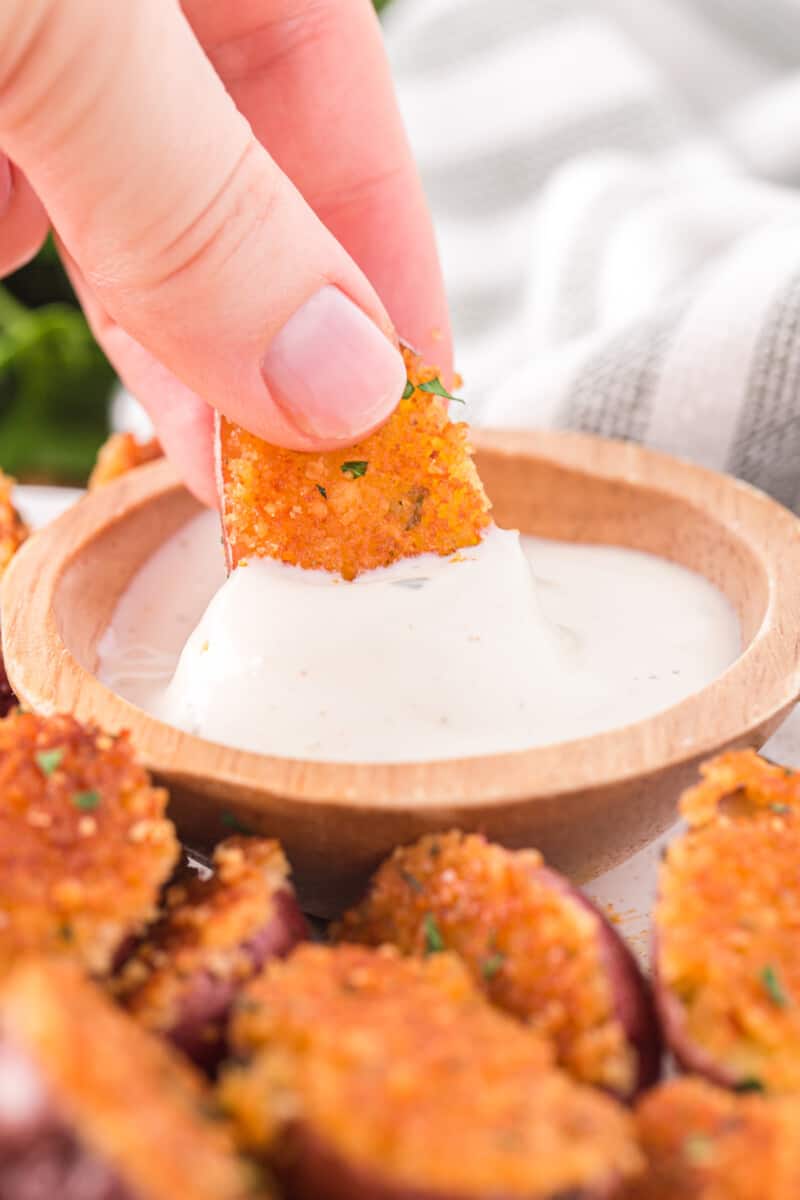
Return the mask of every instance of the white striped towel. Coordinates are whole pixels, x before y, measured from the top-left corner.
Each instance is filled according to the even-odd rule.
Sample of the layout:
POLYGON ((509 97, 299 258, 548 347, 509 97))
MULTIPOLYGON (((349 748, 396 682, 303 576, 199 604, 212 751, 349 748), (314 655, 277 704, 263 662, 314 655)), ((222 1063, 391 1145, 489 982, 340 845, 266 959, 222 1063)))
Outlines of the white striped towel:
POLYGON ((594 431, 638 441, 737 474, 800 510, 800 192, 800 0, 395 0, 386 12, 386 34, 405 115, 436 220, 455 325, 457 350, 472 421, 508 427, 555 426, 594 431))

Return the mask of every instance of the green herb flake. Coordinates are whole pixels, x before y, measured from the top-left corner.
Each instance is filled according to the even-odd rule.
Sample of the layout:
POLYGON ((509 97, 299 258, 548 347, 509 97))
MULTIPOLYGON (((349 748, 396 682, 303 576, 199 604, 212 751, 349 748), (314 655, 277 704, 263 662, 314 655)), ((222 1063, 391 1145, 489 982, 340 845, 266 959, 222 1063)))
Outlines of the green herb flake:
POLYGON ((696 1133, 688 1136, 683 1143, 683 1155, 692 1166, 702 1166, 707 1164, 714 1158, 714 1144, 712 1138, 706 1134, 696 1133))
POLYGON ((354 479, 362 477, 366 474, 368 467, 368 462, 363 460, 353 460, 342 463, 340 469, 343 474, 348 475, 354 479))
POLYGON ((257 832, 239 819, 237 815, 229 811, 225 811, 220 814, 220 820, 223 826, 232 832, 244 836, 257 836, 257 832))
POLYGON ((64 747, 58 747, 37 752, 36 757, 37 764, 45 776, 49 777, 59 767, 64 755, 64 747))
POLYGON ((774 813, 779 814, 786 814, 792 812, 791 806, 787 804, 779 802, 774 802, 769 805, 770 810, 774 813))
POLYGON ((487 982, 491 982, 499 973, 502 969, 506 960, 506 956, 499 952, 495 952, 482 961, 481 968, 481 974, 483 979, 487 982))
POLYGON ((434 917, 431 913, 426 913, 423 924, 425 939, 425 952, 426 956, 442 952, 445 948, 445 944, 441 933, 434 917))
POLYGON ((763 1082, 756 1077, 745 1077, 734 1085, 734 1091, 738 1093, 764 1093, 765 1089, 763 1082))
POLYGON ((777 968, 771 964, 767 964, 762 970, 760 974, 760 980, 766 992, 770 999, 777 1007, 784 1008, 788 1006, 789 1001, 780 980, 777 968))
POLYGON ((90 811, 95 809, 101 804, 101 795, 95 790, 91 790, 74 793, 71 798, 73 805, 77 808, 84 811, 90 811))
POLYGON ((418 894, 422 894, 424 891, 423 885, 417 877, 410 872, 400 867, 400 875, 403 880, 412 890, 418 894))
POLYGON ((319 484, 316 484, 316 487, 319 493, 323 498, 327 500, 327 491, 325 487, 319 484))
POLYGON ((414 385, 408 380, 403 392, 402 397, 403 399, 407 399, 411 397, 414 393, 415 389, 414 385))
POLYGON ((434 394, 442 397, 450 401, 462 404, 467 403, 462 399, 447 392, 438 377, 419 385, 419 390, 430 394, 434 394))

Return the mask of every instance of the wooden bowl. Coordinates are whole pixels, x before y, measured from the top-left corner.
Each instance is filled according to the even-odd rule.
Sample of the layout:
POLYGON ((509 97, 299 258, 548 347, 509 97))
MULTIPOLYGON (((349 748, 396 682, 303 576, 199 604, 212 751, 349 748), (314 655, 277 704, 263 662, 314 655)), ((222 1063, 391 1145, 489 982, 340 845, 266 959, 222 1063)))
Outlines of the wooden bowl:
POLYGON ((310 911, 330 915, 352 901, 381 857, 399 843, 452 826, 479 830, 509 846, 537 845, 552 863, 580 881, 616 864, 665 829, 674 818, 676 799, 703 758, 726 747, 762 744, 800 695, 800 522, 780 506, 745 484, 634 446, 566 433, 503 432, 476 434, 478 466, 494 505, 497 522, 528 534, 579 542, 605 543, 645 550, 699 571, 727 594, 739 612, 744 651, 734 664, 711 685, 662 713, 627 727, 559 745, 463 760, 398 764, 334 764, 275 758, 225 748, 166 726, 117 696, 95 679, 96 646, 120 595, 141 563, 199 509, 165 462, 143 467, 82 501, 31 540, 13 561, 2 588, 2 628, 7 671, 20 700, 37 711, 67 710, 113 731, 128 727, 144 762, 171 790, 173 816, 189 844, 206 845, 237 829, 278 836, 292 859, 301 898, 310 911))

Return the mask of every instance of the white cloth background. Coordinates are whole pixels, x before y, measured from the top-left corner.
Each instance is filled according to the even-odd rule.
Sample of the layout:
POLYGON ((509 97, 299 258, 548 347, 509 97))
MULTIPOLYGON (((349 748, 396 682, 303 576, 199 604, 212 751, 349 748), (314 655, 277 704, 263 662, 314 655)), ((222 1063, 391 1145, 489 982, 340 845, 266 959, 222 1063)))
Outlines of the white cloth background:
POLYGON ((468 420, 507 427, 546 426, 577 428, 635 440, 739 475, 800 510, 800 87, 800 0, 394 0, 385 13, 385 29, 403 110, 434 214, 454 318, 458 364, 465 377, 468 420))

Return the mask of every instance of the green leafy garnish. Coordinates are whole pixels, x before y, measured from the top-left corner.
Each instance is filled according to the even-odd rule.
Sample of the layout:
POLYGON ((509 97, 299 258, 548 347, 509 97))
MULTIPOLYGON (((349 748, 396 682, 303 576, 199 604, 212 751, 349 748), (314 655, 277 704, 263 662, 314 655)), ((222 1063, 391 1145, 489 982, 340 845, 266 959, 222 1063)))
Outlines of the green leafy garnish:
POLYGON ((404 399, 410 398, 413 394, 415 389, 413 384, 408 380, 403 392, 402 397, 404 399))
POLYGON ((223 811, 220 815, 220 820, 223 826, 235 833, 245 836, 257 836, 256 831, 240 820, 236 814, 229 811, 223 811))
POLYGON ((445 948, 445 944, 435 919, 431 913, 425 915, 423 924, 425 939, 425 954, 429 955, 442 952, 445 948))
POLYGON ((686 1159, 693 1165, 698 1166, 707 1164, 713 1157, 714 1147, 712 1138, 706 1134, 696 1133, 688 1136, 683 1143, 683 1152, 686 1159))
POLYGON ((452 395, 445 389, 440 380, 436 378, 418 385, 419 389, 424 392, 440 396, 448 400, 462 404, 466 403, 463 399, 452 395))
POLYGON ((316 488, 322 497, 327 500, 327 492, 325 487, 319 484, 316 484, 316 488))
POLYGON ((36 759, 37 763, 44 775, 49 777, 58 767, 63 759, 64 751, 63 746, 51 749, 39 751, 36 755, 36 759))
POLYGON ((771 1001, 777 1006, 782 1008, 787 1007, 789 1001, 780 980, 777 968, 771 964, 767 964, 761 972, 760 977, 761 982, 771 1001))
POLYGON ((771 811, 778 814, 785 814, 791 812, 791 806, 787 804, 779 802, 774 802, 769 805, 771 811))
POLYGON ((422 884, 416 876, 401 867, 400 872, 401 877, 404 881, 412 890, 418 894, 422 894, 424 889, 422 884))
POLYGON ((762 1093, 766 1090, 762 1081, 755 1077, 746 1077, 734 1085, 734 1091, 738 1093, 762 1093))
POLYGON ((95 790, 90 790, 74 793, 71 798, 74 806, 81 810, 88 811, 96 809, 101 804, 101 795, 95 790))
POLYGON ((342 473, 350 476, 355 479, 365 475, 368 468, 368 462, 363 460, 354 460, 342 463, 340 469, 342 473))
POLYGON ((506 956, 499 952, 495 952, 482 961, 481 968, 481 973, 484 980, 490 983, 502 969, 506 960, 506 956))

